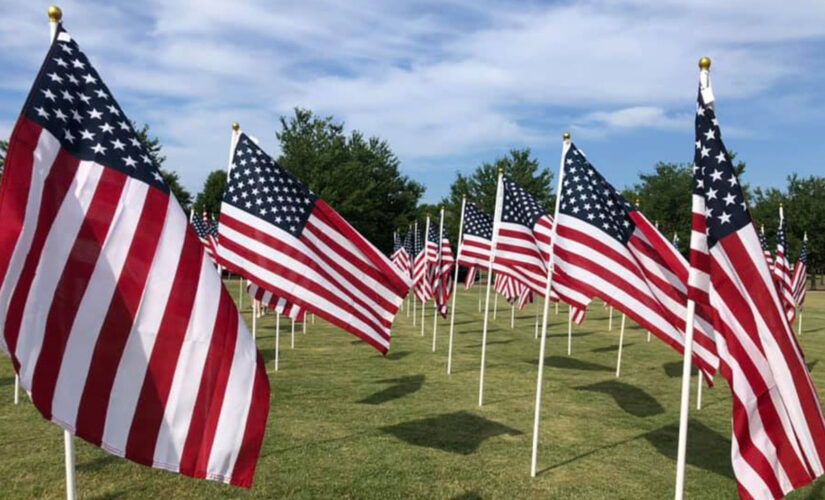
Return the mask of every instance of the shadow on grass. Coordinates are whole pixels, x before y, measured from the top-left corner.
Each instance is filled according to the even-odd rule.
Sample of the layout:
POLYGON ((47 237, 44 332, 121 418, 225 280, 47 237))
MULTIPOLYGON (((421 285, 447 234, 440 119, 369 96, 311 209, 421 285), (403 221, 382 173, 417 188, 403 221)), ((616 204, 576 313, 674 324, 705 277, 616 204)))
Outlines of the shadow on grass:
MULTIPOLYGON (((618 344, 611 346, 592 349, 591 352, 598 353, 605 353, 616 352, 618 349, 618 344)), ((625 349, 635 344, 631 343, 628 343, 630 344, 624 344, 623 349, 625 349)))
POLYGON ((466 455, 474 453, 485 440, 504 434, 512 436, 521 435, 520 431, 465 411, 456 412, 402 423, 391 426, 380 428, 382 432, 389 434, 409 444, 437 449, 452 453, 466 455))
POLYGON ((388 354, 384 359, 396 361, 402 359, 413 353, 410 351, 398 351, 396 352, 392 352, 388 354))
POLYGON ((75 469, 86 472, 96 472, 104 469, 111 464, 120 461, 121 459, 112 455, 106 455, 87 462, 78 463, 75 469))
MULTIPOLYGON (((514 340, 516 339, 507 339, 509 340, 504 340, 490 341, 486 342, 487 346, 499 344, 508 344, 516 341, 514 340)), ((483 346, 480 342, 479 344, 475 344, 464 346, 467 348, 479 348, 483 346)))
MULTIPOLYGON (((583 337, 592 335, 596 332, 589 331, 585 332, 576 332, 574 331, 571 335, 572 339, 573 338, 583 337)), ((565 333, 553 334, 548 334, 547 337, 550 338, 567 338, 569 334, 565 333)))
MULTIPOLYGON (((590 371, 605 371, 610 372, 615 371, 613 367, 585 361, 579 360, 575 358, 563 356, 550 356, 545 358, 545 366, 564 369, 590 371)), ((531 364, 537 365, 537 360, 534 359, 525 361, 531 364)))
POLYGON ((392 379, 380 380, 378 383, 389 384, 393 384, 391 387, 375 393, 357 402, 365 404, 377 405, 400 398, 418 391, 423 385, 425 379, 425 375, 416 375, 392 379))
MULTIPOLYGON (((662 365, 666 375, 671 378, 681 378, 682 374, 683 366, 683 360, 678 360, 680 361, 669 362, 662 365)), ((691 368, 691 376, 697 375, 697 369, 694 365, 691 368)))
POLYGON ((14 377, 10 377, 4 377, 0 378, 0 386, 2 386, 13 385, 14 381, 14 377))
MULTIPOLYGON (((818 363, 820 361, 817 359, 810 362, 806 363, 807 368, 810 373, 818 363)), ((0 384, 2 383, 1 381, 0 384)))
MULTIPOLYGON (((686 459, 688 464, 729 478, 734 479, 730 458, 731 442, 720 434, 699 422, 690 419, 689 423, 686 459)), ((676 457, 678 440, 678 425, 669 425, 644 434, 641 436, 655 447, 660 454, 674 461, 676 457)))
POLYGON ((602 393, 611 396, 623 411, 637 417, 648 417, 664 413, 664 409, 658 401, 643 390, 635 386, 614 380, 601 382, 585 386, 576 387, 576 390, 581 390, 602 393))
POLYGON ((467 491, 451 498, 451 500, 482 500, 482 496, 478 492, 474 491, 467 491))

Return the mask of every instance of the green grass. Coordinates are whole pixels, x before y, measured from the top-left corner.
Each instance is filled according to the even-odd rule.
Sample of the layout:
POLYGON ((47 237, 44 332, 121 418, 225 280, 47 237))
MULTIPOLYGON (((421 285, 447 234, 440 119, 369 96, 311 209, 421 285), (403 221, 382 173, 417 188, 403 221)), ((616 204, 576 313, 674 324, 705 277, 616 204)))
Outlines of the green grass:
MULTIPOLYGON (((628 322, 620 379, 614 377, 619 316, 614 317, 614 332, 607 332, 606 309, 594 305, 585 324, 574 329, 572 357, 566 356, 566 323, 552 312, 545 377, 538 478, 529 478, 530 453, 538 342, 533 339, 534 306, 517 315, 515 329, 509 329, 510 311, 502 307, 497 320, 491 323, 488 340, 485 407, 477 408, 481 329, 476 291, 460 292, 456 319, 454 374, 445 375, 448 321, 439 321, 437 353, 431 353, 432 311, 428 309, 425 339, 403 311, 396 321, 391 353, 386 359, 357 339, 318 321, 303 336, 297 328, 295 350, 289 350, 289 325, 282 321, 280 371, 274 374, 274 316, 259 320, 258 344, 271 372, 272 398, 267 432, 253 488, 245 490, 154 470, 112 457, 85 442, 76 441, 78 494, 84 498, 367 498, 670 498, 674 481, 681 362, 678 355, 655 338, 647 344, 645 332, 628 322)), ((63 497, 63 443, 60 429, 42 419, 24 395, 19 406, 12 405, 13 373, 10 363, 1 363, 0 378, 0 491, 4 498, 63 497)), ((704 409, 691 412, 686 491, 688 498, 736 498, 736 490, 730 464, 730 407, 728 387, 720 378, 716 388, 704 391, 704 409)), ((804 317, 806 331, 800 339, 822 399, 825 381, 825 294, 810 294, 804 317)), ((791 498, 825 498, 825 482, 821 481, 791 498)), ((228 289, 237 294, 236 281, 228 289)), ((248 307, 243 312, 251 325, 248 307)))

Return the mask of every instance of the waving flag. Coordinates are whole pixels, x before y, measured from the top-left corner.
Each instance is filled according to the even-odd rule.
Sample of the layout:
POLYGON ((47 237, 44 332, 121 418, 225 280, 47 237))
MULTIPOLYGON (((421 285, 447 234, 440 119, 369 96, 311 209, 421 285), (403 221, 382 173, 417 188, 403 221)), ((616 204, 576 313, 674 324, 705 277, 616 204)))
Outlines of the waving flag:
POLYGON ((391 256, 391 260, 396 267, 406 275, 410 275, 410 258, 407 252, 405 244, 401 241, 400 236, 395 232, 393 236, 394 240, 393 252, 391 256))
POLYGON ((430 268, 427 253, 427 247, 423 238, 422 234, 426 234, 426 229, 425 232, 416 234, 414 240, 414 254, 415 256, 413 264, 413 287, 415 295, 422 304, 433 297, 432 283, 429 270, 430 268))
POLYGON ((474 266, 469 268, 465 277, 465 290, 470 290, 473 286, 477 280, 478 274, 478 266, 474 266))
POLYGON ((798 309, 802 307, 805 301, 807 289, 807 281, 808 277, 807 272, 807 249, 808 237, 807 239, 807 232, 804 236, 803 243, 799 259, 795 267, 792 282, 792 290, 794 301, 798 309))
POLYGON ((274 310, 278 313, 299 322, 303 322, 305 315, 304 309, 289 302, 286 299, 275 296, 270 292, 250 282, 247 286, 247 290, 251 297, 257 300, 270 309, 274 310))
POLYGON ((710 87, 700 89, 696 119, 696 143, 692 218, 690 294, 699 304, 709 305, 715 317, 717 350, 720 358, 720 372, 732 389, 732 463, 741 498, 779 498, 822 475, 825 458, 825 424, 815 390, 763 254, 759 237, 750 217, 741 187, 721 138, 721 133, 712 104, 710 87))
MULTIPOLYGON (((569 279, 568 285, 589 298, 598 297, 632 319, 679 352, 683 353, 687 297, 688 264, 668 240, 632 205, 608 183, 575 145, 570 144, 564 155, 564 173, 554 250, 555 268, 565 273, 569 279)), ((711 380, 718 365, 712 328, 708 322, 699 320, 697 324, 693 360, 711 380)))
POLYGON ((204 210, 202 218, 192 217, 191 219, 193 227, 205 250, 213 262, 217 262, 216 256, 217 254, 217 229, 216 225, 212 223, 211 219, 204 210))
POLYGON ((758 236, 761 247, 765 258, 771 272, 772 274, 774 271, 774 264, 771 252, 770 252, 765 235, 764 229, 764 225, 762 225, 758 236))
POLYGON ((39 413, 77 436, 116 455, 152 467, 246 487, 251 485, 269 410, 269 385, 263 362, 230 297, 183 212, 127 118, 77 43, 60 26, 11 137, 0 192, 0 322, 3 326, 2 345, 39 413))
POLYGON ((465 289, 470 290, 477 279, 479 269, 488 269, 490 265, 490 255, 493 226, 492 218, 482 212, 471 202, 467 202, 465 206, 462 241, 459 242, 457 265, 467 267, 468 271, 465 278, 465 289))
POLYGON ((279 166, 245 134, 241 132, 232 153, 232 164, 221 209, 219 235, 219 253, 228 268, 248 278, 257 286, 359 337, 383 353, 389 349, 391 325, 400 305, 409 290, 409 278, 336 212, 298 180, 279 166))
POLYGON ((785 308, 786 314, 790 322, 794 320, 796 311, 792 283, 790 267, 787 257, 787 242, 784 217, 782 207, 780 204, 780 220, 777 235, 777 247, 773 270, 774 274, 774 278, 785 308))
POLYGON ((441 250, 439 254, 439 260, 436 269, 436 276, 434 282, 434 290, 436 306, 442 317, 446 317, 448 310, 449 300, 453 291, 453 269, 455 262, 449 240, 446 237, 441 240, 441 250))

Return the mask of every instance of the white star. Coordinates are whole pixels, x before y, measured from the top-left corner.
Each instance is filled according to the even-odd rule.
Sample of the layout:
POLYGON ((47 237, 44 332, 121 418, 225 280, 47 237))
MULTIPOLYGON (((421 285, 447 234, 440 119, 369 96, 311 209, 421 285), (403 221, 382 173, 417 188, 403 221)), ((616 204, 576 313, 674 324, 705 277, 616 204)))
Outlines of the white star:
POLYGON ((103 113, 95 109, 92 109, 88 111, 91 119, 100 119, 103 113))
POLYGON ((731 176, 728 180, 728 183, 729 181, 731 187, 735 186, 738 182, 735 176, 736 175, 731 174, 731 176))
POLYGON ((697 115, 702 116, 704 116, 705 112, 705 111, 704 107, 700 106, 698 106, 697 111, 697 115))
POLYGON ((67 118, 67 114, 66 116, 60 109, 55 109, 54 113, 56 117, 57 118, 64 122, 66 122, 67 118))
POLYGON ((52 93, 50 89, 44 89, 46 90, 41 90, 46 98, 54 102, 56 98, 56 94, 52 93))
POLYGON ((90 100, 90 97, 86 95, 81 93, 82 94, 78 94, 78 98, 86 104, 89 104, 90 100))
POLYGON ((717 162, 717 163, 721 164, 725 162, 726 160, 725 154, 721 151, 720 152, 715 158, 717 162))
POLYGON ((69 73, 67 76, 70 82, 75 85, 78 85, 79 83, 78 81, 73 74, 69 73))
POLYGON ((83 75, 83 80, 84 78, 85 83, 89 84, 93 84, 97 82, 97 80, 89 74, 85 74, 87 75, 83 75))
POLYGON ((723 199, 724 199, 726 206, 727 206, 734 203, 735 201, 735 195, 729 192, 723 199))
POLYGON ((97 154, 104 154, 106 150, 105 146, 104 148, 100 143, 98 143, 91 149, 97 154))
POLYGON ((131 137, 129 140, 131 145, 134 147, 138 148, 142 145, 136 137, 131 137))
POLYGON ((706 140, 711 140, 715 139, 715 133, 713 129, 709 129, 708 131, 704 133, 706 140))
POLYGON ((163 179, 161 175, 158 171, 154 171, 152 175, 159 183, 163 179))
POLYGON ((49 115, 44 108, 40 107, 36 107, 35 110, 40 117, 47 119, 49 118, 49 115))
POLYGON ((73 49, 68 45, 64 43, 62 43, 58 46, 65 52, 69 54, 71 54, 73 53, 73 49))
POLYGON ((104 124, 99 126, 99 127, 104 134, 107 133, 111 133, 114 128, 108 123, 104 123, 104 124))
POLYGON ((72 62, 73 67, 76 68, 83 69, 85 68, 85 64, 78 59, 74 59, 72 62))
POLYGON ((123 150, 125 145, 125 144, 120 141, 117 137, 114 141, 110 141, 112 145, 115 150, 123 150))
POLYGON ((722 215, 719 216, 720 224, 722 224, 729 223, 731 215, 726 213, 727 212, 723 212, 722 215))
POLYGON ((722 174, 722 172, 715 169, 711 174, 710 174, 713 181, 714 182, 721 180, 722 174))
POLYGON ((89 132, 89 131, 85 129, 81 131, 80 130, 81 135, 81 139, 93 140, 94 138, 94 133, 89 132))
POLYGON ((695 148, 698 149, 702 148, 701 147, 701 141, 697 140, 695 144, 695 148))
POLYGON ((68 141, 69 143, 73 144, 76 137, 72 135, 69 129, 64 129, 64 139, 68 141))
POLYGON ((114 105, 110 105, 106 106, 108 111, 112 114, 116 116, 119 116, 120 113, 114 105))
POLYGON ((701 149, 701 157, 703 158, 709 156, 709 154, 710 150, 707 148, 703 146, 701 149))
POLYGON ((46 75, 50 78, 52 82, 62 83, 63 81, 62 77, 60 77, 57 73, 53 72, 46 75))
POLYGON ((134 168, 137 162, 130 156, 128 156, 123 158, 124 163, 128 166, 134 168))
POLYGON ((64 100, 68 100, 71 103, 73 103, 74 98, 68 91, 64 90, 61 92, 61 96, 64 100))
POLYGON ((108 96, 102 89, 98 89, 94 91, 96 94, 98 98, 104 99, 108 98, 108 96))
POLYGON ((122 121, 118 122, 119 128, 122 130, 127 131, 129 130, 129 126, 125 121, 122 121))
POLYGON ((710 199, 717 199, 717 194, 718 190, 715 190, 711 188, 707 192, 707 198, 710 199))
POLYGON ((67 65, 66 61, 61 58, 55 58, 53 59, 59 66, 63 67, 67 67, 67 65))

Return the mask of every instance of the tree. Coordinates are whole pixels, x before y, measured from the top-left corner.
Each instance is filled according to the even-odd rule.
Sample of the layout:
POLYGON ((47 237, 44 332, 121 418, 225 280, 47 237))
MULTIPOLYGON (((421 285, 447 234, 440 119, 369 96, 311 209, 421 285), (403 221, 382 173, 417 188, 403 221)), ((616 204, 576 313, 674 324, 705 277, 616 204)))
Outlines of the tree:
POLYGON ((4 140, 0 140, 0 175, 1 177, 4 167, 5 159, 8 148, 8 142, 4 140))
POLYGON ((332 117, 321 118, 304 109, 296 108, 293 117, 281 117, 281 130, 275 134, 280 143, 282 153, 278 160, 279 165, 307 184, 310 189, 337 211, 363 235, 380 249, 389 252, 392 246, 392 232, 408 225, 414 218, 417 204, 424 190, 423 186, 398 173, 400 162, 386 142, 376 137, 365 138, 360 132, 354 131, 348 136, 344 134, 344 124, 335 122, 332 117))
POLYGON ((536 159, 531 157, 531 152, 529 148, 523 149, 512 149, 507 156, 501 157, 491 163, 485 162, 478 166, 473 173, 468 176, 458 173, 450 188, 450 194, 442 200, 445 210, 445 229, 452 239, 457 238, 462 196, 466 194, 468 202, 473 202, 483 211, 492 216, 494 211, 498 170, 502 168, 503 174, 530 193, 548 212, 553 209, 554 199, 552 186, 553 174, 549 169, 541 167, 536 159))
POLYGON ((209 174, 204 184, 203 190, 197 194, 193 205, 194 211, 198 214, 202 213, 204 210, 215 217, 220 213, 220 208, 226 185, 226 181, 227 175, 225 170, 215 170, 209 174))
POLYGON ((161 168, 166 161, 166 157, 161 154, 162 146, 158 138, 150 136, 149 128, 148 124, 144 124, 142 128, 137 128, 133 121, 132 125, 135 130, 138 139, 147 151, 148 154, 159 168, 162 176, 165 182, 168 186, 183 209, 188 213, 192 199, 191 195, 180 183, 179 175, 174 171, 161 168))

